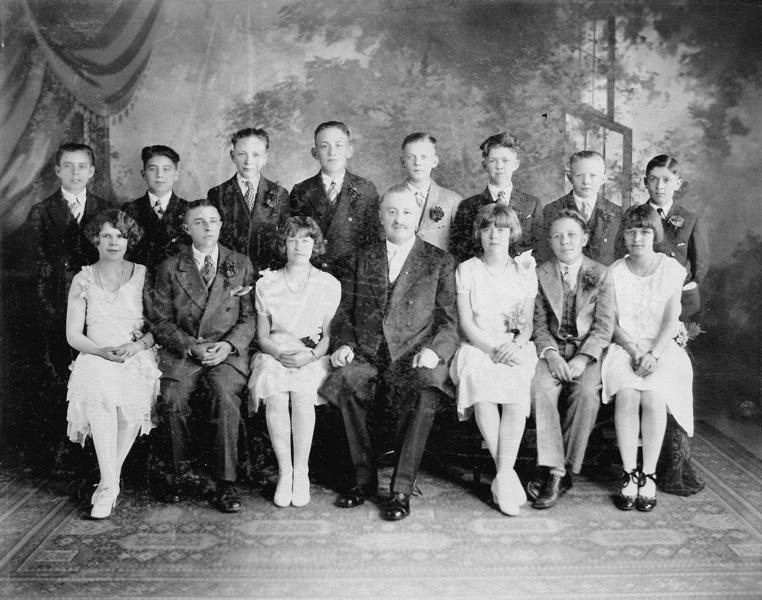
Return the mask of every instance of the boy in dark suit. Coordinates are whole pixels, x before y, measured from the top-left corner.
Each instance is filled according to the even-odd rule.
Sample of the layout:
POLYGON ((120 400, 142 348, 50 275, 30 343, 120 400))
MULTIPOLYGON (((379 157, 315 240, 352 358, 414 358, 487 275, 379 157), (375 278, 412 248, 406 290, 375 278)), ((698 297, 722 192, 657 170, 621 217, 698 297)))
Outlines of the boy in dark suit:
POLYGON ((193 243, 159 265, 154 284, 144 292, 145 309, 155 339, 162 347, 159 353, 159 366, 162 373, 161 394, 157 408, 161 420, 159 426, 163 439, 169 441, 170 464, 174 466, 175 483, 162 492, 165 500, 177 502, 181 496, 176 477, 180 475, 187 462, 190 441, 191 394, 203 385, 197 406, 210 428, 212 443, 209 453, 211 475, 218 482, 210 502, 222 512, 238 512, 242 508, 240 498, 234 486, 237 476, 237 457, 241 399, 239 395, 247 381, 249 373, 249 345, 255 333, 255 316, 250 295, 254 277, 251 263, 245 255, 232 251, 217 242, 222 223, 217 208, 207 199, 188 203, 183 226, 193 243))
POLYGON ((170 147, 161 145, 145 146, 141 152, 142 167, 141 174, 146 182, 148 189, 142 197, 123 204, 122 209, 138 223, 144 232, 143 237, 133 251, 131 260, 146 265, 151 276, 161 262, 179 252, 183 244, 187 245, 190 241, 182 228, 182 217, 186 201, 173 193, 173 184, 178 180, 180 155, 170 147))
POLYGON ((382 382, 397 416, 398 446, 389 502, 382 511, 382 518, 399 521, 410 513, 409 499, 439 401, 454 395, 447 368, 459 342, 455 299, 454 262, 452 256, 415 236, 420 216, 420 208, 413 193, 403 184, 386 191, 380 205, 379 214, 386 237, 356 251, 342 277, 342 300, 331 327, 332 365, 336 368, 319 392, 342 412, 354 469, 350 485, 337 496, 336 505, 345 509, 357 506, 376 493, 378 484, 366 418, 377 400, 376 383, 382 382))
POLYGON ((572 487, 571 473, 579 473, 600 404, 601 378, 601 356, 611 339, 615 324, 615 303, 612 284, 605 266, 583 255, 583 248, 588 242, 587 223, 577 211, 563 209, 555 213, 549 225, 549 244, 555 257, 537 267, 538 289, 535 305, 533 338, 540 358, 532 384, 532 402, 536 425, 538 465, 546 470, 542 478, 529 482, 527 492, 535 508, 541 509, 553 507, 565 492, 572 487), (559 398, 565 393, 565 411, 559 411, 559 398))
POLYGON ((236 166, 237 172, 230 180, 208 190, 207 196, 219 210, 223 223, 219 242, 237 252, 247 255, 251 261, 256 274, 262 269, 278 267, 283 262, 277 251, 277 227, 288 214, 288 193, 284 188, 262 176, 261 171, 267 163, 270 142, 268 133, 264 129, 246 128, 235 133, 231 139, 230 158, 236 166))
POLYGON ((499 202, 510 205, 519 218, 523 235, 513 248, 515 255, 530 249, 537 249, 540 236, 542 232, 542 207, 540 201, 535 197, 515 189, 512 182, 512 175, 521 163, 518 156, 519 145, 514 136, 504 132, 489 137, 481 144, 482 158, 482 165, 488 176, 488 186, 483 192, 462 201, 457 210, 450 234, 450 252, 461 262, 479 254, 481 250, 479 243, 473 236, 473 222, 480 208, 492 202, 499 202))
POLYGON ((598 194, 606 179, 604 157, 596 151, 584 150, 576 153, 570 157, 567 177, 573 188, 568 194, 545 206, 543 212, 544 234, 540 242, 540 259, 544 261, 553 259, 554 255, 550 246, 548 232, 549 225, 561 211, 573 210, 578 212, 586 222, 589 241, 583 250, 584 255, 606 266, 625 255, 621 226, 622 208, 598 194))
POLYGON ((98 251, 84 235, 85 226, 96 214, 110 207, 109 203, 86 190, 87 184, 95 174, 93 150, 88 145, 76 143, 65 143, 60 146, 56 154, 55 172, 61 182, 61 188, 52 195, 33 206, 28 217, 30 223, 37 255, 37 298, 40 311, 39 323, 45 342, 45 358, 55 380, 64 386, 68 379, 69 367, 74 355, 66 340, 65 325, 68 293, 72 279, 84 265, 89 265, 98 260, 98 251))
POLYGON ((334 274, 338 274, 338 266, 344 258, 370 243, 380 239, 377 216, 378 204, 378 193, 373 183, 346 170, 347 163, 353 153, 349 129, 343 122, 329 121, 317 126, 314 136, 315 145, 310 152, 320 165, 320 173, 295 185, 290 194, 291 212, 293 216, 304 216, 313 218, 319 225, 327 244, 326 252, 323 256, 323 268, 334 274))

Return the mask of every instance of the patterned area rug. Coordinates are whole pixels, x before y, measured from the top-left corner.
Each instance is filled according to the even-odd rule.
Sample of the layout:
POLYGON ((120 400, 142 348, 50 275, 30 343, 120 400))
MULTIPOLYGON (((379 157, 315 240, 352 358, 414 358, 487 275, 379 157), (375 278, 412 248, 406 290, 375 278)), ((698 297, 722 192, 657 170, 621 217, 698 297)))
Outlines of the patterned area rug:
POLYGON ((552 510, 539 511, 526 507, 517 518, 504 517, 485 502, 489 481, 470 487, 424 472, 420 481, 423 494, 413 499, 411 517, 399 523, 382 522, 374 502, 347 511, 333 507, 333 492, 312 485, 313 501, 303 509, 278 509, 257 491, 245 493, 245 510, 239 515, 221 515, 199 500, 174 506, 159 505, 141 494, 126 494, 110 521, 85 520, 83 508, 46 490, 45 485, 8 472, 0 473, 0 596, 14 598, 439 598, 578 598, 582 599, 613 598, 761 598, 762 590, 762 463, 708 425, 700 422, 694 440, 694 458, 708 486, 691 498, 659 494, 659 504, 652 514, 618 512, 609 500, 607 485, 579 477, 570 493, 552 510))

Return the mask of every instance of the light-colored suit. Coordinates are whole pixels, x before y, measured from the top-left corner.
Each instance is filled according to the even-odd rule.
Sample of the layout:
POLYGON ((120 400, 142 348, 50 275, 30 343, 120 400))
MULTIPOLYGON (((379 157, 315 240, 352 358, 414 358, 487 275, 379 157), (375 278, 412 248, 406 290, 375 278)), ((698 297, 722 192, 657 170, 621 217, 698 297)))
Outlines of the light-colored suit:
POLYGON ((159 353, 159 365, 162 372, 161 397, 158 408, 162 421, 159 428, 169 428, 165 433, 171 441, 172 462, 178 470, 187 459, 186 450, 190 441, 189 420, 191 410, 189 402, 191 395, 199 386, 200 380, 204 380, 203 412, 215 430, 210 459, 212 474, 217 480, 236 481, 238 431, 240 419, 240 393, 246 383, 249 372, 249 345, 255 334, 256 322, 250 293, 235 296, 231 292, 240 286, 252 286, 253 270, 250 259, 219 244, 217 272, 208 292, 194 259, 191 246, 183 248, 179 254, 164 261, 157 270, 154 285, 144 291, 144 303, 154 337, 162 347, 159 353), (206 367, 188 355, 188 350, 196 343, 229 342, 234 349, 220 365, 206 367))
POLYGON ((570 340, 561 340, 560 333, 564 309, 564 292, 558 261, 554 259, 540 265, 537 270, 539 287, 535 307, 533 339, 539 355, 555 350, 567 361, 578 355, 588 356, 588 365, 576 381, 567 384, 551 376, 546 360, 539 360, 532 385, 532 402, 536 419, 538 462, 540 466, 563 468, 565 464, 576 474, 581 468, 589 436, 595 423, 600 401, 601 377, 600 371, 601 355, 610 342, 615 324, 615 305, 612 282, 604 265, 583 256, 574 295, 577 336, 570 340), (562 425, 558 409, 558 399, 564 387, 568 387, 568 406, 562 425))
POLYGON ((449 251, 450 231, 459 205, 463 198, 455 192, 442 187, 432 180, 427 198, 423 208, 417 234, 423 240, 445 251, 449 251))

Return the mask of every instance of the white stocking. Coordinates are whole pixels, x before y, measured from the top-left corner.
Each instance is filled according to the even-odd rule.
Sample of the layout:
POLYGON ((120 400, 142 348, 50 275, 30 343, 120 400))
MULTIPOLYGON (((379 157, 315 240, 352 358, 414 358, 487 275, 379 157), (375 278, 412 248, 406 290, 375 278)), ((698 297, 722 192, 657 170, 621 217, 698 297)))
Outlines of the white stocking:
POLYGON ((289 393, 284 393, 271 396, 266 399, 266 422, 278 465, 280 476, 289 478, 293 470, 291 455, 291 427, 289 411, 289 393))
POLYGON ((308 396, 292 393, 291 397, 293 444, 293 463, 295 472, 306 474, 308 471, 308 463, 312 442, 315 425, 315 412, 313 399, 308 396))

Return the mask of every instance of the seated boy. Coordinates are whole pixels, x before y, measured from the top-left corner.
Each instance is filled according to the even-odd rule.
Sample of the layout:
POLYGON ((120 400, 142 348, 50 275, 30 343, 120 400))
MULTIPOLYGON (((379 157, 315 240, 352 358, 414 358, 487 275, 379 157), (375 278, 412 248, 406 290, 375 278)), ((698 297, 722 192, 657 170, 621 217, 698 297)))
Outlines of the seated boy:
POLYGON ((218 210, 211 201, 205 199, 188 203, 183 219, 183 228, 192 240, 192 245, 183 247, 178 254, 167 259, 158 268, 153 286, 145 290, 144 305, 155 339, 160 346, 161 394, 157 407, 160 418, 159 433, 168 445, 169 462, 174 468, 173 485, 162 491, 163 499, 174 502, 181 500, 181 492, 176 482, 187 464, 190 440, 191 395, 200 388, 194 408, 210 428, 211 446, 208 450, 211 474, 218 484, 210 502, 222 512, 238 512, 241 508, 240 498, 234 486, 237 476, 237 457, 241 399, 239 395, 247 382, 249 371, 249 345, 255 333, 255 317, 250 292, 254 277, 251 263, 245 255, 232 251, 217 242, 222 224, 218 210))
POLYGON ((125 203, 121 208, 134 219, 143 230, 144 235, 132 253, 132 260, 145 265, 151 275, 163 260, 178 253, 183 244, 188 244, 189 240, 182 228, 182 216, 186 204, 185 200, 174 194, 173 187, 178 178, 180 156, 172 148, 162 145, 145 146, 141 152, 142 168, 141 175, 146 182, 148 189, 142 197, 125 203))
POLYGON ((264 129, 246 128, 235 133, 231 139, 230 158, 236 166, 237 172, 232 178, 221 184, 208 190, 207 196, 217 207, 223 222, 219 242, 235 251, 247 255, 251 261, 256 274, 263 269, 280 266, 282 261, 276 250, 277 227, 288 214, 288 193, 284 188, 262 176, 261 171, 267 163, 270 142, 268 133, 264 129))
POLYGON ((488 176, 488 186, 482 193, 463 200, 457 209, 450 236, 450 252, 461 262, 479 254, 481 250, 479 243, 473 235, 473 225, 476 215, 481 207, 492 202, 498 202, 509 204, 519 218, 523 235, 514 248, 516 254, 532 249, 536 249, 538 245, 538 238, 542 230, 542 206, 537 198, 515 189, 512 182, 512 175, 520 164, 518 153, 519 147, 515 137, 507 133, 500 133, 490 137, 481 144, 482 158, 482 165, 488 176))
POLYGON ((533 339, 540 357, 532 384, 532 403, 536 421, 537 463, 547 471, 541 478, 530 482, 526 488, 535 508, 541 509, 553 507, 565 492, 572 487, 571 472, 579 474, 590 434, 594 426, 600 403, 601 379, 601 354, 610 343, 615 323, 613 284, 607 276, 607 267, 584 256, 582 250, 588 241, 587 226, 584 218, 575 211, 560 210, 549 225, 549 243, 555 258, 538 266, 538 292, 535 303, 533 339), (559 398, 563 391, 567 405, 562 420, 559 411, 559 398))
POLYGON ((310 154, 320 163, 320 170, 318 174, 295 185, 290 194, 291 212, 293 216, 309 216, 317 222, 326 240, 327 249, 323 257, 323 268, 336 275, 340 261, 366 245, 380 239, 380 231, 377 214, 378 206, 378 193, 373 183, 346 170, 347 163, 353 154, 349 128, 343 123, 335 120, 319 124, 314 133, 314 145, 310 154))
POLYGON ((424 132, 416 132, 410 134, 403 139, 401 162, 406 174, 405 185, 414 193, 422 212, 417 234, 422 239, 448 252, 451 225, 462 198, 459 194, 439 186, 431 177, 431 172, 438 164, 439 160, 437 155, 436 140, 432 135, 424 132))
POLYGON ((573 188, 568 194, 544 207, 543 218, 545 233, 540 241, 540 260, 551 260, 554 256, 550 247, 547 231, 548 226, 562 210, 575 210, 586 220, 589 238, 589 242, 583 249, 583 253, 588 257, 607 266, 625 254, 621 226, 622 208, 602 197, 598 193, 606 180, 604 157, 596 151, 584 150, 576 153, 570 157, 567 177, 573 188))

